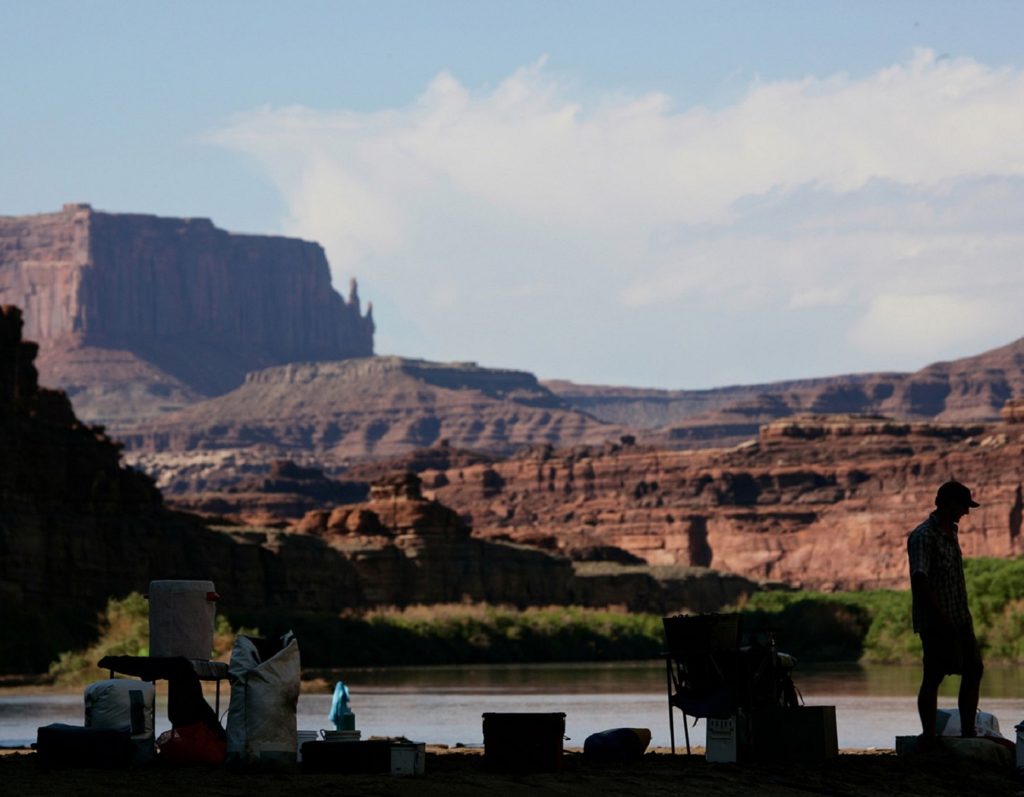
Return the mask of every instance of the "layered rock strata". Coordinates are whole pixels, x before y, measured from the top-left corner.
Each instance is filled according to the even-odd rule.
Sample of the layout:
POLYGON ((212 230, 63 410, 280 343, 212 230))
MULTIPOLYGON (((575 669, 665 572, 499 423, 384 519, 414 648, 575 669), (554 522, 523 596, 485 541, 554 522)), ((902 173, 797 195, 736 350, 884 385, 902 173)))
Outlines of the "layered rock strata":
POLYGON ((332 472, 354 460, 388 458, 447 440, 456 448, 474 450, 482 456, 507 456, 521 448, 545 443, 560 447, 629 438, 648 446, 677 450, 730 446, 757 436, 762 425, 804 413, 832 413, 884 409, 895 417, 930 420, 933 415, 986 422, 998 417, 1003 397, 1024 390, 1024 344, 1017 343, 973 358, 932 366, 908 377, 882 374, 796 382, 748 388, 730 388, 693 394, 620 388, 588 388, 560 383, 539 383, 531 373, 479 367, 470 363, 436 363, 392 357, 283 366, 254 373, 234 392, 118 433, 136 460, 161 481, 176 482, 175 465, 202 452, 264 450, 270 457, 309 458, 332 472))
POLYGON ((369 502, 309 512, 294 530, 322 539, 353 563, 366 587, 364 602, 410 604, 470 600, 523 605, 566 604, 597 606, 623 606, 636 611, 711 611, 733 603, 760 587, 746 578, 725 575, 702 568, 666 568, 661 571, 612 564, 580 565, 530 546, 473 537, 464 519, 447 506, 423 495, 420 477, 410 472, 398 473, 372 487, 369 502))
POLYGON ((912 373, 869 373, 690 391, 594 386, 553 380, 544 384, 571 405, 605 421, 641 429, 658 429, 646 439, 663 447, 676 448, 723 447, 756 436, 759 426, 784 417, 812 413, 875 413, 912 420, 934 420, 944 422, 988 422, 998 420, 1005 402, 1013 397, 1024 398, 1024 338, 972 357, 933 364, 912 373))
POLYGON ((319 244, 281 237, 232 234, 216 228, 208 219, 183 219, 99 212, 84 204, 71 204, 58 213, 0 218, 0 302, 22 305, 27 335, 42 347, 38 366, 46 383, 66 389, 89 419, 114 420, 147 411, 147 395, 158 408, 184 406, 200 397, 220 394, 240 385, 247 372, 275 364, 363 357, 373 354, 372 308, 363 316, 354 281, 347 301, 332 289, 327 261, 319 244), (124 406, 120 411, 111 394, 121 394, 124 406))
POLYGON ((931 511, 937 486, 952 477, 970 484, 982 505, 962 522, 961 541, 966 556, 1010 557, 1024 553, 1021 525, 1024 472, 1024 428, 1020 424, 964 425, 900 422, 883 418, 830 416, 781 420, 763 427, 759 439, 732 449, 685 452, 621 444, 563 450, 537 449, 506 460, 445 469, 424 469, 421 474, 428 493, 459 512, 481 537, 532 544, 581 559, 588 550, 615 550, 657 566, 703 566, 761 581, 770 580, 816 589, 853 589, 906 586, 906 534, 931 511))
POLYGON ((348 504, 365 500, 369 493, 369 483, 331 480, 318 468, 302 467, 288 460, 273 460, 266 475, 239 476, 234 474, 229 487, 219 490, 205 484, 200 488, 171 498, 169 502, 174 507, 218 520, 225 519, 246 525, 286 528, 290 521, 301 519, 306 513, 322 507, 348 504))
POLYGON ((311 512, 299 525, 298 530, 313 534, 344 555, 361 576, 363 604, 407 604, 482 600, 498 603, 511 600, 527 604, 569 602, 571 594, 572 568, 567 560, 551 557, 544 553, 517 546, 496 546, 470 537, 469 530, 456 513, 435 501, 422 498, 419 478, 412 474, 400 474, 389 481, 373 487, 369 501, 362 505, 337 507, 330 512, 311 512))
MULTIPOLYGON (((392 456, 447 440, 452 446, 507 454, 534 443, 598 442, 617 437, 622 430, 571 408, 525 372, 484 368, 472 363, 437 363, 393 357, 377 357, 340 362, 291 364, 249 374, 243 386, 227 395, 203 402, 122 433, 119 437, 138 458, 157 452, 181 453, 193 451, 258 447, 275 451, 277 457, 312 456, 325 465, 337 465, 352 459, 392 456)), ((147 456, 149 465, 159 468, 159 461, 147 456)))

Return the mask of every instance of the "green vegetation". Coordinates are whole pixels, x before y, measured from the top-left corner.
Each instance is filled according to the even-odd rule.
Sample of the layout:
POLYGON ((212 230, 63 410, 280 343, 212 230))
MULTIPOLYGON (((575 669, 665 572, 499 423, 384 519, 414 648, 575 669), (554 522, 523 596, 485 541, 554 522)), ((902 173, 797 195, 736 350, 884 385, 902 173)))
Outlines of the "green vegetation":
MULTIPOLYGON (((304 667, 416 665, 463 663, 608 661, 657 658, 664 646, 661 616, 574 607, 516 608, 458 604, 384 609, 341 615, 266 612, 231 616, 231 621, 261 628, 271 637, 292 628, 299 638, 304 667)), ((780 647, 805 662, 856 661, 887 663, 919 661, 920 639, 911 630, 911 597, 908 591, 827 592, 758 592, 737 609, 745 615, 745 628, 773 630, 780 647)), ((974 619, 986 661, 1024 662, 1024 560, 969 559, 965 568, 974 619)), ((99 676, 94 663, 107 654, 146 655, 148 651, 148 603, 135 593, 121 600, 111 600, 99 620, 99 638, 90 648, 62 654, 49 670, 57 683, 80 683, 99 676)), ((227 656, 235 635, 227 619, 219 614, 214 653, 227 656)))
POLYGON ((989 661, 1004 660, 1010 662, 1024 661, 1024 559, 986 559, 967 560, 965 569, 971 610, 982 647, 989 661))
MULTIPOLYGON (((303 613, 274 614, 266 612, 239 618, 251 625, 258 624, 269 637, 293 629, 300 641, 304 667, 373 666, 420 664, 634 660, 658 657, 663 645, 660 616, 570 607, 519 609, 461 604, 374 610, 366 613, 341 616, 303 613)), ((99 639, 88 648, 64 653, 50 667, 50 676, 60 685, 82 684, 102 676, 95 663, 105 655, 148 655, 148 603, 136 593, 120 600, 111 599, 99 620, 99 639)), ((228 656, 236 633, 224 616, 218 614, 214 645, 217 656, 228 656)), ((244 628, 238 632, 256 634, 260 632, 244 628)))
POLYGON ((98 677, 96 662, 105 655, 128 655, 143 656, 148 655, 148 603, 140 594, 134 592, 123 599, 110 599, 99 620, 100 638, 87 649, 62 653, 49 669, 49 673, 56 684, 67 685, 87 682, 98 677))
MULTIPOLYGON (((518 610, 510 608, 455 605, 382 610, 339 618, 309 615, 275 619, 274 624, 297 631, 307 666, 337 666, 497 662, 599 661, 656 658, 664 646, 660 616, 568 607, 518 610)), ((920 661, 920 639, 911 629, 911 596, 909 591, 878 590, 861 592, 818 593, 798 591, 757 593, 737 609, 745 615, 745 628, 773 630, 780 647, 805 662, 861 661, 883 663, 920 661)), ((975 559, 966 561, 965 569, 975 626, 987 661, 1024 662, 1024 559, 975 559)))
MULTIPOLYGON (((68 686, 87 683, 103 676, 103 671, 97 668, 96 663, 106 655, 148 656, 149 650, 149 603, 143 596, 137 593, 132 593, 122 599, 111 598, 98 619, 99 637, 89 648, 61 653, 58 659, 49 666, 49 674, 55 684, 68 686)), ((226 618, 217 616, 214 637, 214 657, 226 657, 230 652, 236 632, 231 628, 226 618)))
MULTIPOLYGON (((772 592, 755 594, 741 610, 753 620, 775 630, 781 647, 805 661, 828 661, 857 660, 882 663, 918 661, 921 654, 920 640, 911 627, 911 596, 909 591, 880 590, 861 592, 819 593, 809 592, 772 592)), ((965 561, 965 572, 971 610, 982 651, 987 661, 1024 662, 1024 559, 1002 559, 980 558, 965 561)))
POLYGON ((541 662, 635 660, 657 657, 663 647, 661 616, 574 607, 516 608, 458 604, 375 610, 364 614, 330 616, 309 614, 272 617, 265 615, 245 619, 279 631, 292 628, 299 639, 304 667, 416 665, 455 663, 541 662))
POLYGON ((911 601, 909 592, 882 591, 823 593, 798 591, 760 593, 753 595, 742 609, 748 619, 746 624, 773 630, 780 648, 796 656, 799 660, 821 662, 850 661, 897 662, 915 660, 920 658, 920 641, 911 629, 911 601))

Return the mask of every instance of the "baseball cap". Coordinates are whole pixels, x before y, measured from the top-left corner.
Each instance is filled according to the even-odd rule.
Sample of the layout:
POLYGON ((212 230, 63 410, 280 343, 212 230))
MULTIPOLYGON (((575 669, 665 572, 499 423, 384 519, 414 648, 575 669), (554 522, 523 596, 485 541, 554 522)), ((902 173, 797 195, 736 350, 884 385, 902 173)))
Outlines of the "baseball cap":
POLYGON ((941 485, 937 492, 935 499, 936 506, 951 505, 959 504, 971 507, 977 507, 981 505, 973 500, 970 489, 958 481, 951 480, 941 485))

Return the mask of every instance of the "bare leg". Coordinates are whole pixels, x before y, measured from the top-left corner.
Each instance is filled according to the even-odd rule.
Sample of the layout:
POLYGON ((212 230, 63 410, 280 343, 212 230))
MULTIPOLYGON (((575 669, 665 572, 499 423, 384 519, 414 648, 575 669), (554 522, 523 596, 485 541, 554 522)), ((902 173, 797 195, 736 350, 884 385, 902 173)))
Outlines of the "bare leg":
POLYGON ((979 651, 977 641, 972 629, 968 629, 961 637, 959 641, 961 646, 963 667, 960 687, 958 695, 958 705, 961 723, 961 736, 966 737, 974 737, 976 733, 975 722, 979 699, 980 685, 982 679, 984 668, 979 651))
POLYGON ((975 720, 979 699, 981 672, 965 673, 962 677, 958 697, 958 705, 961 723, 961 736, 966 737, 972 737, 976 735, 975 720))
POLYGON ((936 732, 937 693, 944 676, 925 670, 919 691, 917 701, 923 736, 929 739, 935 737, 936 732))

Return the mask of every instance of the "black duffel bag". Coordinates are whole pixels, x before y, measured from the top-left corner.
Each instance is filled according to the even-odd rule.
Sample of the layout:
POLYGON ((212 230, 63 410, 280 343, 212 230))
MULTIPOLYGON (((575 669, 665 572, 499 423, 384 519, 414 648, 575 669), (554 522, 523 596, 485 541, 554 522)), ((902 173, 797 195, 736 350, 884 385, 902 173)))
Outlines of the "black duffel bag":
POLYGON ((87 767, 108 769, 128 767, 132 762, 135 749, 132 743, 130 729, 100 729, 56 723, 38 728, 36 747, 39 765, 46 769, 87 767))

